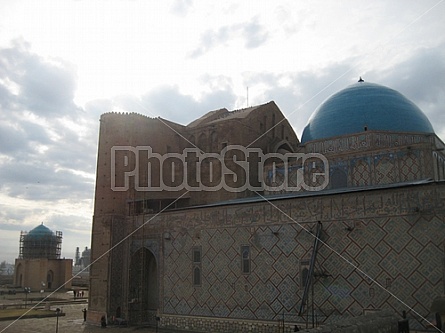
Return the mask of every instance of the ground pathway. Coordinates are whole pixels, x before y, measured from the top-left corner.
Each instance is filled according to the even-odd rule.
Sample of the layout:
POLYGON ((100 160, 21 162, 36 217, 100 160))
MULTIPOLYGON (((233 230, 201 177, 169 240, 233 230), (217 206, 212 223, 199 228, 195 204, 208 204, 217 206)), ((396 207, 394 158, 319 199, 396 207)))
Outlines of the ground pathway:
MULTIPOLYGON (((31 298, 48 296, 51 299, 56 299, 59 301, 50 301, 48 307, 55 312, 56 308, 60 308, 64 315, 59 317, 33 318, 25 318, 17 320, 0 320, 0 333, 46 333, 50 332, 65 333, 92 333, 99 332, 103 333, 110 332, 120 333, 131 332, 141 332, 152 333, 156 332, 156 328, 144 327, 109 326, 104 329, 100 327, 84 323, 82 310, 87 307, 87 299, 73 299, 72 293, 57 293, 53 295, 48 293, 43 294, 37 293, 30 293, 27 302, 27 308, 32 308, 31 298)), ((0 308, 5 306, 9 308, 13 308, 17 305, 24 307, 23 294, 9 295, 3 294, 0 299, 0 308)), ((158 333, 187 333, 184 331, 175 331, 158 329, 158 333)), ((44 302, 39 306, 44 308, 44 302)))

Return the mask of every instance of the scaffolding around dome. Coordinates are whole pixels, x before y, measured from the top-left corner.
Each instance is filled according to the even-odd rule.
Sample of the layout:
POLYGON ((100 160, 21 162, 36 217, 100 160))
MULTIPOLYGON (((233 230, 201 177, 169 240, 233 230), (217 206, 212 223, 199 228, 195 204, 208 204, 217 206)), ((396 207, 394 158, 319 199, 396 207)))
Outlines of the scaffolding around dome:
POLYGON ((49 232, 35 232, 36 228, 28 232, 22 230, 20 236, 20 240, 19 259, 38 259, 42 258, 51 259, 60 259, 61 255, 62 235, 62 231, 57 231, 54 233, 45 227, 49 232))

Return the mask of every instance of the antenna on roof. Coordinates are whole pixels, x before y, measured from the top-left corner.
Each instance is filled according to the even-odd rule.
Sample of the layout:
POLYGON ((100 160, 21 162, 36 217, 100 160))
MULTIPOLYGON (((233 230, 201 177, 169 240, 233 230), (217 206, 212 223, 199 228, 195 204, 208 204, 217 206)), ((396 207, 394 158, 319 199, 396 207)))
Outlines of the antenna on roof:
POLYGON ((364 81, 360 75, 360 77, 358 81, 359 82, 364 82, 364 81))
POLYGON ((247 103, 246 107, 249 107, 249 88, 247 85, 247 102, 246 105, 247 103))

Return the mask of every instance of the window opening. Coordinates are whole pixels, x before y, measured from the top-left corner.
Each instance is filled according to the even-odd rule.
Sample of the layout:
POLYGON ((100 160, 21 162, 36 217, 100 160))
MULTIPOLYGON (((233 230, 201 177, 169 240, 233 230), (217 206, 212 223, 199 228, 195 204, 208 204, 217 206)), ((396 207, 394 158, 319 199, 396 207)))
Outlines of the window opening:
POLYGON ((245 246, 241 246, 241 253, 242 263, 241 261, 242 269, 242 273, 245 274, 249 274, 250 272, 250 246, 246 245, 245 246))
POLYGON ((193 250, 193 285, 196 286, 201 286, 202 274, 202 252, 201 247, 194 247, 193 250))

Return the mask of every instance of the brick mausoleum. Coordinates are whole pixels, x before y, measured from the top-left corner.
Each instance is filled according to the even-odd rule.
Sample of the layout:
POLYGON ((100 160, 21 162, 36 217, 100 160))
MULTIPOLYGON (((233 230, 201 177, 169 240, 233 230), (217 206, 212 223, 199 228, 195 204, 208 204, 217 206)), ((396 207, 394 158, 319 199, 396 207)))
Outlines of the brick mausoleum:
POLYGON ((20 235, 19 258, 15 259, 14 285, 17 287, 27 288, 26 291, 55 290, 61 289, 63 290, 71 288, 72 272, 72 267, 73 263, 72 259, 61 259, 62 231, 53 232, 42 223, 28 232, 22 231, 20 235))
POLYGON ((435 319, 430 307, 434 297, 444 294, 445 178, 445 145, 435 133, 429 121, 419 108, 395 90, 361 80, 330 97, 313 113, 299 141, 291 126, 274 102, 235 111, 223 109, 210 112, 186 126, 133 113, 109 113, 101 115, 93 224, 88 321, 97 323, 102 316, 124 318, 130 325, 149 324, 170 327, 216 332, 275 332, 280 327, 289 332, 298 327, 326 324, 380 310, 392 310, 400 317, 405 310, 412 326, 423 327, 435 319), (187 169, 180 165, 186 159, 187 169))

